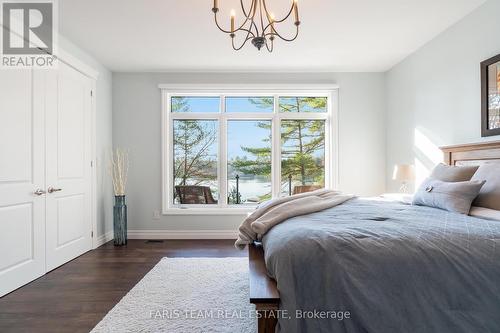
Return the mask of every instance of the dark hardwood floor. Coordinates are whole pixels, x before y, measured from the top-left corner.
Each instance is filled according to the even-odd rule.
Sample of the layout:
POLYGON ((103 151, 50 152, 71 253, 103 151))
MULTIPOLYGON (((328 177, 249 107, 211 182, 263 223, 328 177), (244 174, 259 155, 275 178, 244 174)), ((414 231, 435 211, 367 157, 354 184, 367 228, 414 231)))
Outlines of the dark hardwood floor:
POLYGON ((232 240, 166 240, 161 243, 148 243, 144 240, 130 240, 126 247, 114 247, 112 241, 85 254, 0 299, 0 333, 13 332, 33 333, 46 332, 89 332, 122 297, 163 257, 217 257, 246 256, 248 251, 239 251, 234 248, 232 240))

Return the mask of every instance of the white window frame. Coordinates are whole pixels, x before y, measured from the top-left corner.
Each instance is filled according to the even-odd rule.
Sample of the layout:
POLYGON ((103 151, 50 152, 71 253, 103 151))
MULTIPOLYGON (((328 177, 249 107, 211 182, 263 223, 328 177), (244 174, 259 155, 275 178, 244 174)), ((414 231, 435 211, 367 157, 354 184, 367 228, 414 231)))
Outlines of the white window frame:
POLYGON ((226 203, 227 191, 227 120, 270 120, 272 124, 272 194, 273 198, 280 196, 281 173, 280 128, 281 120, 311 120, 318 119, 325 120, 325 188, 338 188, 338 113, 339 91, 338 86, 332 85, 282 85, 278 86, 264 85, 173 85, 160 84, 162 102, 161 119, 162 149, 162 215, 243 215, 252 211, 256 205, 230 205, 226 203), (218 120, 218 176, 219 196, 217 204, 203 205, 181 205, 173 203, 173 164, 174 149, 172 141, 174 119, 213 120, 218 120), (170 109, 170 101, 172 96, 195 96, 220 97, 220 107, 218 113, 172 113, 170 109), (273 113, 225 113, 225 98, 234 96, 246 97, 273 96, 275 100, 273 113), (290 97, 327 97, 327 113, 279 113, 277 97, 290 97))

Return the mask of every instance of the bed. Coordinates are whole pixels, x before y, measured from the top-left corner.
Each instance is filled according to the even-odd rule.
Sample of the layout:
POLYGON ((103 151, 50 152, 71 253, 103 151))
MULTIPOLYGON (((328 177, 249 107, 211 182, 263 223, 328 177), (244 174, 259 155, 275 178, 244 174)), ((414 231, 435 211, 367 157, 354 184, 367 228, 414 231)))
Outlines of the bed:
MULTIPOLYGON (((250 284, 250 302, 256 305, 259 333, 276 332, 320 332, 500 332, 499 314, 500 306, 500 222, 442 211, 434 208, 405 205, 401 203, 359 198, 328 210, 291 219, 275 227, 264 236, 262 243, 249 246, 250 284), (296 311, 311 318, 306 320, 296 319, 296 311), (330 320, 320 319, 321 314, 330 320)), ((443 147, 444 161, 451 165, 500 162, 500 142, 494 142, 443 147)))

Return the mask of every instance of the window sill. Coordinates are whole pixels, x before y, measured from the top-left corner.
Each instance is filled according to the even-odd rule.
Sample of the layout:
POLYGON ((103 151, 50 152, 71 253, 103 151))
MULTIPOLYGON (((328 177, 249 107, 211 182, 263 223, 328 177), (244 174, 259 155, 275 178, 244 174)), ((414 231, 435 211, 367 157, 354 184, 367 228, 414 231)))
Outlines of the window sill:
POLYGON ((225 208, 217 207, 212 208, 208 208, 202 207, 204 208, 188 207, 183 208, 175 207, 170 207, 163 210, 162 214, 165 215, 231 215, 244 216, 254 211, 256 206, 250 206, 252 207, 239 208, 241 207, 235 208, 231 208, 229 207, 225 208))

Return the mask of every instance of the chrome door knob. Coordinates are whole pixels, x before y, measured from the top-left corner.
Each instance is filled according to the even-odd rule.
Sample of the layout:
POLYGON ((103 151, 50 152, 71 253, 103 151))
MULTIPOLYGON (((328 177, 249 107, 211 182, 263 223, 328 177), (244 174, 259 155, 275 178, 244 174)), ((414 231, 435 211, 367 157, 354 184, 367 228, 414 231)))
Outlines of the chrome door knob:
POLYGON ((61 188, 57 188, 49 187, 48 189, 48 193, 50 193, 57 192, 62 190, 61 188))
POLYGON ((38 196, 45 194, 46 192, 41 189, 38 189, 34 191, 34 194, 38 196))

